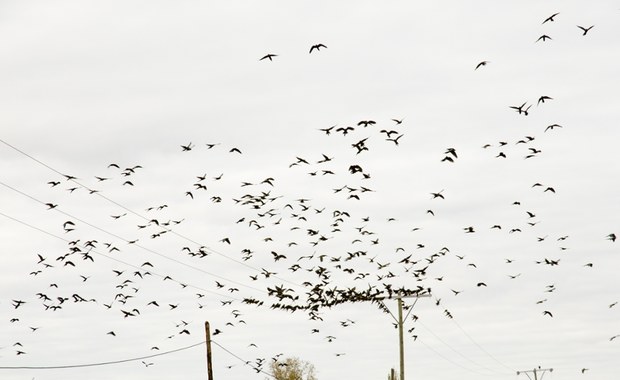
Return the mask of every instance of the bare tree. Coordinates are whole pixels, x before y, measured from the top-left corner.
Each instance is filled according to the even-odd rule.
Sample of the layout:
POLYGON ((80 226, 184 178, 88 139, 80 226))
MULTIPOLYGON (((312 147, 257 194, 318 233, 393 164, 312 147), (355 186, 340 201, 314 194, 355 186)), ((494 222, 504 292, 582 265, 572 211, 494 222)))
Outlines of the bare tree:
POLYGON ((313 364, 295 357, 291 357, 281 360, 271 361, 270 368, 274 378, 277 380, 317 380, 315 368, 313 364))

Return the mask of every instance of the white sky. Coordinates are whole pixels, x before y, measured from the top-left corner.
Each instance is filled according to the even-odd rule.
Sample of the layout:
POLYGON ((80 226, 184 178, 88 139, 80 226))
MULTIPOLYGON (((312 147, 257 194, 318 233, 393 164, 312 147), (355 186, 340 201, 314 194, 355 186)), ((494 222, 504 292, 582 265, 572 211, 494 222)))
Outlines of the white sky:
MULTIPOLYGON (((212 339, 251 365, 247 365, 215 344, 213 352, 215 378, 237 379, 266 378, 252 369, 259 357, 296 356, 314 363, 319 379, 384 378, 398 363, 398 339, 392 318, 369 303, 347 303, 319 313, 324 321, 310 321, 307 313, 272 310, 266 288, 284 284, 305 302, 309 289, 301 283, 320 281, 311 268, 325 267, 330 271, 328 288, 430 287, 434 296, 418 300, 406 325, 406 378, 425 379, 507 379, 538 366, 555 369, 545 379, 617 379, 620 348, 620 310, 618 288, 619 245, 607 239, 609 233, 620 235, 620 197, 616 148, 619 137, 620 4, 616 1, 442 1, 426 2, 396 1, 202 1, 18 1, 0 2, 0 126, 0 367, 57 366, 124 360, 186 347, 204 340, 204 320, 223 332, 212 339), (92 262, 70 255, 75 268, 55 259, 69 252, 67 241, 78 240, 82 250, 86 241, 97 240, 92 262), (232 200, 263 191, 276 198, 257 211, 232 200), (150 219, 183 221, 155 239, 163 227, 138 228, 150 219), (410 270, 423 268, 443 246, 451 251, 430 264, 424 281, 417 282, 410 270), (202 244, 210 254, 204 258, 190 257, 182 247, 197 251, 202 244), (380 130, 396 130, 400 145, 386 140, 380 130), (459 156, 453 163, 441 161, 450 146, 459 156), (352 164, 360 165, 371 178, 347 172, 352 164), (240 302, 248 296, 266 302, 262 308, 240 302), (368 150, 357 155, 353 144, 365 138, 368 150), (335 209, 351 214, 333 227, 335 209), (143 167, 127 178, 119 173, 135 164, 143 167), (42 305, 59 305, 58 297, 70 297, 55 313, 42 305), (527 117, 508 107, 531 104, 527 117), (367 251, 366 255, 346 262, 347 252, 367 251), (408 256, 419 263, 411 268, 397 262, 408 256), (206 192, 192 186, 205 173, 206 192), (122 310, 138 309, 141 314, 123 319, 122 310), (348 125, 356 129, 345 137, 335 130, 348 125), (114 299, 118 293, 133 296, 124 305, 114 299), (73 293, 96 302, 73 303, 73 293), (66 180, 56 171, 78 177, 77 184, 66 180), (277 278, 260 275, 261 267, 277 273, 277 278), (310 47, 320 42, 328 47, 308 54, 310 47), (244 262, 241 250, 252 249, 253 257, 244 262), (360 120, 375 120, 375 126, 356 126, 360 120), (289 167, 300 156, 311 163, 289 167), (545 260, 559 260, 559 266, 534 263, 545 260), (584 37, 577 26, 594 27, 584 37), (67 220, 75 224, 69 233, 62 228, 67 220), (277 54, 272 61, 258 60, 268 53, 277 54), (154 273, 141 280, 133 271, 154 273), (271 251, 287 256, 275 263, 271 251), (193 150, 183 153, 181 146, 192 142, 193 150), (309 198, 305 212, 297 199, 309 198), (317 164, 323 153, 334 160, 317 164), (53 268, 39 264, 39 253, 53 268), (53 300, 43 302, 36 294, 43 293, 53 300), (319 130, 336 125, 329 136, 319 130), (358 190, 333 192, 345 185, 358 190), (554 22, 540 23, 558 11, 554 22), (302 268, 295 272, 287 269, 297 262, 302 268), (27 301, 16 310, 13 299, 27 301), (543 33, 553 40, 535 42, 543 33), (259 182, 274 177, 273 187, 259 182), (321 234, 328 240, 311 245, 321 234), (542 95, 553 99, 536 104, 542 95), (439 191, 446 199, 431 199, 439 191), (139 268, 147 260, 154 268, 139 268), (165 204, 164 210, 145 210, 165 204)), ((206 377, 204 346, 154 358, 104 366, 49 370, 0 369, 1 379, 197 379, 206 377)), ((396 314, 395 300, 385 304, 396 314)))

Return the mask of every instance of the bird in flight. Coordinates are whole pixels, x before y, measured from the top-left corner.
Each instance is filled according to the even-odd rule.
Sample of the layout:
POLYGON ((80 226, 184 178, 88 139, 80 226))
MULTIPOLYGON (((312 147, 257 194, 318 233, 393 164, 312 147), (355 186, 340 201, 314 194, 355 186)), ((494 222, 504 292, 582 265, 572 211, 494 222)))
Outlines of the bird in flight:
POLYGON ((399 141, 398 140, 403 136, 405 135, 403 134, 400 135, 393 139, 391 138, 387 138, 386 141, 390 141, 394 142, 395 145, 399 145, 399 141))
POLYGON ((309 54, 313 52, 313 50, 321 51, 320 50, 320 48, 326 48, 328 47, 321 43, 319 44, 312 45, 309 51, 309 54))
POLYGON ((544 96, 539 97, 537 105, 541 103, 545 103, 546 100, 552 100, 554 99, 548 96, 542 95, 544 96))
POLYGON ((361 120, 363 121, 360 121, 356 124, 359 126, 363 125, 365 127, 376 124, 376 122, 372 120, 361 120))
MULTIPOLYGON (((524 112, 523 107, 528 103, 526 102, 519 106, 510 106, 508 107, 515 110, 520 114, 525 113, 527 112, 527 108, 524 112)), ((529 107, 528 108, 529 110, 529 107)))
POLYGON ((541 40, 544 42, 548 39, 551 40, 553 39, 549 36, 547 35, 542 35, 534 42, 537 42, 541 40))
POLYGON ((445 199, 443 195, 441 193, 445 190, 442 190, 436 193, 431 193, 432 197, 432 199, 438 198, 445 199))
POLYGON ((562 128, 562 126, 557 124, 554 124, 550 125, 545 128, 545 133, 548 130, 553 130, 555 128, 562 128))
POLYGON ((331 126, 333 127, 319 129, 319 130, 325 132, 328 136, 331 132, 331 130, 336 126, 331 126))
POLYGON ((594 27, 594 25, 591 26, 586 28, 578 25, 576 26, 583 31, 582 37, 583 36, 587 36, 585 35, 589 32, 588 31, 594 27))
POLYGON ((352 127, 348 126, 346 127, 340 127, 336 129, 336 132, 342 132, 342 134, 346 136, 349 132, 353 131, 355 129, 352 127))
POLYGON ((547 22, 551 22, 555 21, 554 18, 556 16, 560 13, 558 12, 559 13, 554 13, 554 14, 546 18, 542 23, 543 24, 545 24, 547 22))
POLYGON ((490 62, 485 60, 480 62, 476 65, 475 70, 476 70, 482 66, 485 66, 490 62))
POLYGON ((260 61, 267 59, 270 59, 268 60, 273 61, 273 58, 277 56, 276 54, 271 54, 271 53, 266 55, 261 58, 260 57, 260 61))

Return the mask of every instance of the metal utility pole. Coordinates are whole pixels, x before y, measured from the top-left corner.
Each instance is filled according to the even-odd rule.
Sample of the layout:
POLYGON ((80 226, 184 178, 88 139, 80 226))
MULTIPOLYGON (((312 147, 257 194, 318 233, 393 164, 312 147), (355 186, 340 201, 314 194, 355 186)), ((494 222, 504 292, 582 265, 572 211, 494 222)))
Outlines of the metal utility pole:
POLYGON ((208 380, 213 380, 212 365, 211 347, 210 326, 208 321, 205 321, 205 331, 206 339, 207 371, 208 380))
POLYGON ((544 369, 539 366, 537 368, 532 369, 534 370, 517 371, 517 375, 524 374, 531 380, 532 380, 532 377, 530 377, 530 373, 534 374, 533 375, 533 380, 538 380, 538 375, 539 371, 541 373, 540 380, 541 380, 546 372, 552 372, 554 368, 546 368, 544 369))

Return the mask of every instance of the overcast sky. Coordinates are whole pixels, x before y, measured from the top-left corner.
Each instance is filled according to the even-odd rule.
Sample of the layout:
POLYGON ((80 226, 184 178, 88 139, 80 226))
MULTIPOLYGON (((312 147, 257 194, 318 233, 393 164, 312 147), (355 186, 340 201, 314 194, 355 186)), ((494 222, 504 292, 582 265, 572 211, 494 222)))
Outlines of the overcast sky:
MULTIPOLYGON (((304 309, 292 313, 270 307, 279 301, 267 291, 283 285, 298 305, 312 304, 311 289, 431 288, 431 297, 419 299, 405 321, 406 375, 416 379, 508 379, 539 366, 554 369, 544 379, 616 379, 620 369, 620 293, 620 241, 620 182, 617 152, 620 95, 620 2, 607 0, 485 1, 148 1, 4 1, 0 3, 0 324, 0 379, 206 379, 205 345, 204 321, 211 323, 215 378, 266 379, 272 357, 298 357, 313 363, 320 380, 348 378, 381 379, 398 366, 398 337, 393 318, 370 302, 345 303, 311 315, 304 309), (139 358, 118 364, 60 369, 15 369, 104 363, 139 358)), ((396 316, 396 300, 385 300, 386 307, 396 316)))

